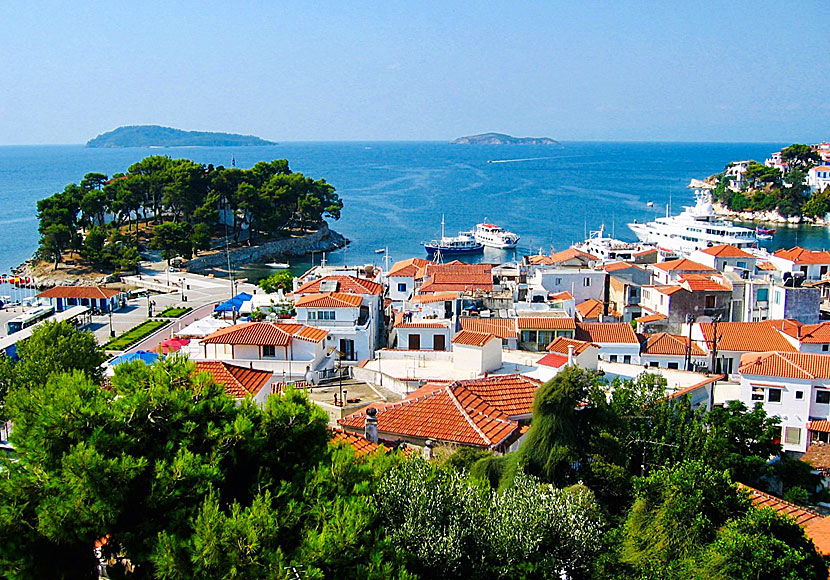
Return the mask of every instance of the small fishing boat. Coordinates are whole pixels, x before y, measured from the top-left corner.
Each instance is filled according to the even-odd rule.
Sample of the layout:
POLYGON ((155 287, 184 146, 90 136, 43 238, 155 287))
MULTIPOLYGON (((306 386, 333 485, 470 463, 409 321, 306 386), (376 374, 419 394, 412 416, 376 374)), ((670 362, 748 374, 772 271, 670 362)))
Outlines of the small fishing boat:
POLYGON ((646 205, 648 206, 646 207, 652 207, 654 206, 654 202, 652 201, 648 201, 646 205))
POLYGON ((381 254, 385 253, 386 249, 384 248, 378 248, 380 249, 376 249, 375 252, 377 254, 381 254))
POLYGON ((268 267, 274 269, 288 269, 291 265, 287 263, 281 263, 273 262, 275 263, 270 263, 264 264, 268 267))
POLYGON ((767 229, 759 227, 756 227, 756 233, 759 234, 763 234, 774 235, 776 231, 775 229, 767 229))

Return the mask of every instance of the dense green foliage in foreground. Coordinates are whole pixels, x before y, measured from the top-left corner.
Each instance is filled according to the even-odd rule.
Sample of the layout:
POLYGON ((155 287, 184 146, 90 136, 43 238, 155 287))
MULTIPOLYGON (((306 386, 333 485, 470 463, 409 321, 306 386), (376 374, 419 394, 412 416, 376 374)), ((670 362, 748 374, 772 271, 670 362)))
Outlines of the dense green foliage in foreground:
POLYGON ((786 476, 789 487, 805 483, 790 465, 785 470, 751 458, 781 452, 770 436, 776 425, 758 409, 750 412, 735 406, 708 415, 691 410, 687 400, 661 401, 662 384, 647 374, 635 383, 617 383, 610 399, 594 376, 570 367, 538 390, 529 437, 518 452, 499 457, 477 450, 459 449, 440 462, 382 452, 358 458, 350 447, 331 443, 326 414, 300 392, 289 390, 260 407, 249 400, 237 406, 207 374, 196 374, 194 364, 175 356, 148 367, 139 362, 118 366, 109 388, 101 388, 98 365, 80 365, 62 350, 52 356, 44 339, 85 348, 90 335, 57 325, 34 334, 35 341, 6 379, 9 389, 6 411, 13 420, 18 462, 3 460, 0 481, 0 572, 12 579, 96 578, 95 540, 108 537, 102 552, 111 578, 344 578, 455 578, 468 580, 489 578, 656 579, 826 579, 828 569, 798 525, 769 511, 757 511, 732 483, 735 479, 756 483, 786 476))
POLYGON ((74 249, 90 264, 98 267, 123 270, 135 269, 140 247, 140 224, 152 224, 152 235, 146 226, 144 235, 151 235, 148 246, 160 250, 167 261, 177 256, 189 259, 195 251, 210 249, 213 235, 226 233, 220 226, 220 210, 224 209, 231 223, 228 234, 236 242, 245 231, 248 243, 254 243, 261 236, 272 236, 287 228, 314 226, 326 217, 338 220, 343 204, 333 187, 323 179, 316 180, 291 171, 286 160, 263 161, 247 169, 199 164, 187 159, 174 159, 164 156, 151 156, 131 165, 127 172, 109 176, 99 173, 89 173, 77 184, 68 184, 64 190, 38 202, 40 242, 39 255, 58 264, 64 251, 74 249))
POLYGON ((769 167, 751 160, 744 175, 744 179, 740 191, 733 191, 729 188, 733 178, 724 172, 715 176, 717 181, 713 194, 715 199, 733 211, 776 211, 785 217, 806 215, 823 217, 830 209, 830 204, 825 201, 826 196, 819 192, 811 195, 810 187, 805 184, 808 169, 821 161, 819 157, 808 145, 794 144, 782 150, 782 160, 788 165, 784 174, 776 167, 769 167))

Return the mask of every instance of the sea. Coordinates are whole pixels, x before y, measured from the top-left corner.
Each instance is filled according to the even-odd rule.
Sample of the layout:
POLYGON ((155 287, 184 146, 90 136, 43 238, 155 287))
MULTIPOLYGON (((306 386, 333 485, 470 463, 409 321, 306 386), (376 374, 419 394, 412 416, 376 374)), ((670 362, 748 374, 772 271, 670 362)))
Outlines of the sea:
MULTIPOLYGON (((93 172, 112 174, 126 171, 131 164, 151 154, 191 159, 201 163, 247 168, 262 160, 288 159, 291 169, 332 183, 345 203, 341 218, 329 224, 351 241, 347 248, 326 255, 328 264, 384 264, 388 252, 390 262, 415 256, 427 257, 421 243, 440 236, 442 216, 447 235, 470 229, 486 219, 522 236, 516 251, 488 251, 467 261, 511 262, 525 254, 565 249, 603 224, 607 232, 623 240, 635 240, 626 224, 635 220, 643 222, 693 204, 693 192, 686 187, 692 178, 704 178, 722 170, 730 161, 742 159, 762 160, 788 143, 565 142, 560 146, 495 145, 454 145, 444 142, 292 142, 260 147, 207 147, 102 149, 79 146, 0 146, 0 273, 6 273, 32 256, 38 245, 36 202, 93 172)), ((774 239, 760 244, 771 249, 799 245, 814 249, 830 247, 828 228, 778 226, 774 239)), ((319 254, 291 261, 292 270, 299 273, 323 258, 319 254)), ((253 280, 269 273, 263 265, 250 265, 247 274, 253 280)))

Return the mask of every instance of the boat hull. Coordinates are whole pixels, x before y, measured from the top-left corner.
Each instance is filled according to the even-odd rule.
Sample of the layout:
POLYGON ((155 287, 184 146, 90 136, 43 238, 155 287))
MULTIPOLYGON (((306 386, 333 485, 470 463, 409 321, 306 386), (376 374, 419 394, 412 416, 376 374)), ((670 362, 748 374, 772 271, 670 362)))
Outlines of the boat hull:
POLYGON ((440 251, 443 255, 450 254, 467 254, 480 253, 484 250, 482 245, 472 246, 467 248, 463 248, 441 247, 441 246, 425 244, 424 248, 427 254, 432 255, 440 251))

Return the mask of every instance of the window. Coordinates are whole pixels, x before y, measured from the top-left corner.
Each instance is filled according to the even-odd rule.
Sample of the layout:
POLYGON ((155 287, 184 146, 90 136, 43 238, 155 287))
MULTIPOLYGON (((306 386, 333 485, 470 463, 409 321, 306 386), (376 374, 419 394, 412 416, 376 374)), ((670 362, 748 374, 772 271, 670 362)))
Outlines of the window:
POLYGON ((317 311, 315 312, 309 312, 309 320, 335 320, 335 311, 317 311))
POLYGON ((774 403, 780 403, 782 396, 782 389, 774 388, 770 388, 767 392, 767 402, 774 403))
POLYGON ((623 360, 624 363, 626 364, 630 364, 631 362, 631 355, 624 355, 623 360))
POLYGON ((276 356, 275 351, 275 345, 264 345, 262 348, 262 353, 263 357, 270 357, 272 358, 276 356))
POLYGON ((803 400, 804 396, 804 392, 802 391, 796 391, 795 394, 795 399, 798 400, 803 400))
POLYGON ((591 278, 589 277, 585 277, 583 281, 583 286, 585 287, 589 287, 591 284, 591 278))
POLYGON ((781 291, 776 291, 774 294, 774 303, 778 305, 781 301, 781 291))
POLYGON ((659 367, 659 362, 657 361, 651 361, 649 364, 650 367, 659 367))
POLYGON ((785 444, 796 445, 800 444, 801 436, 801 429, 796 427, 786 427, 785 432, 785 444))
POLYGON ((830 350, 830 345, 826 344, 825 344, 823 345, 822 346, 822 351, 824 352, 828 352, 826 351, 830 350))
POLYGON ((612 362, 617 362, 617 355, 609 355, 609 361, 612 362))
POLYGON ((398 283, 398 292, 406 292, 407 288, 407 287, 406 283, 398 283))
POLYGON ((675 369, 675 370, 679 368, 679 363, 675 362, 670 362, 667 364, 667 368, 670 369, 675 369))
POLYGON ((747 267, 747 262, 745 261, 738 261, 737 263, 737 267, 739 268, 746 269, 747 267))
POLYGON ((761 302, 765 302, 768 301, 769 288, 759 288, 757 291, 757 301, 761 302))
POLYGON ((555 278, 554 283, 556 286, 560 286, 562 283, 562 278, 555 278))
POLYGON ((764 401, 764 389, 761 387, 752 387, 752 391, 751 398, 752 401, 764 401))
POLYGON ((706 295, 705 298, 705 308, 707 309, 711 309, 715 308, 715 295, 706 295))
POLYGON ((815 402, 819 404, 830 404, 830 391, 826 390, 817 390, 816 393, 815 402))

